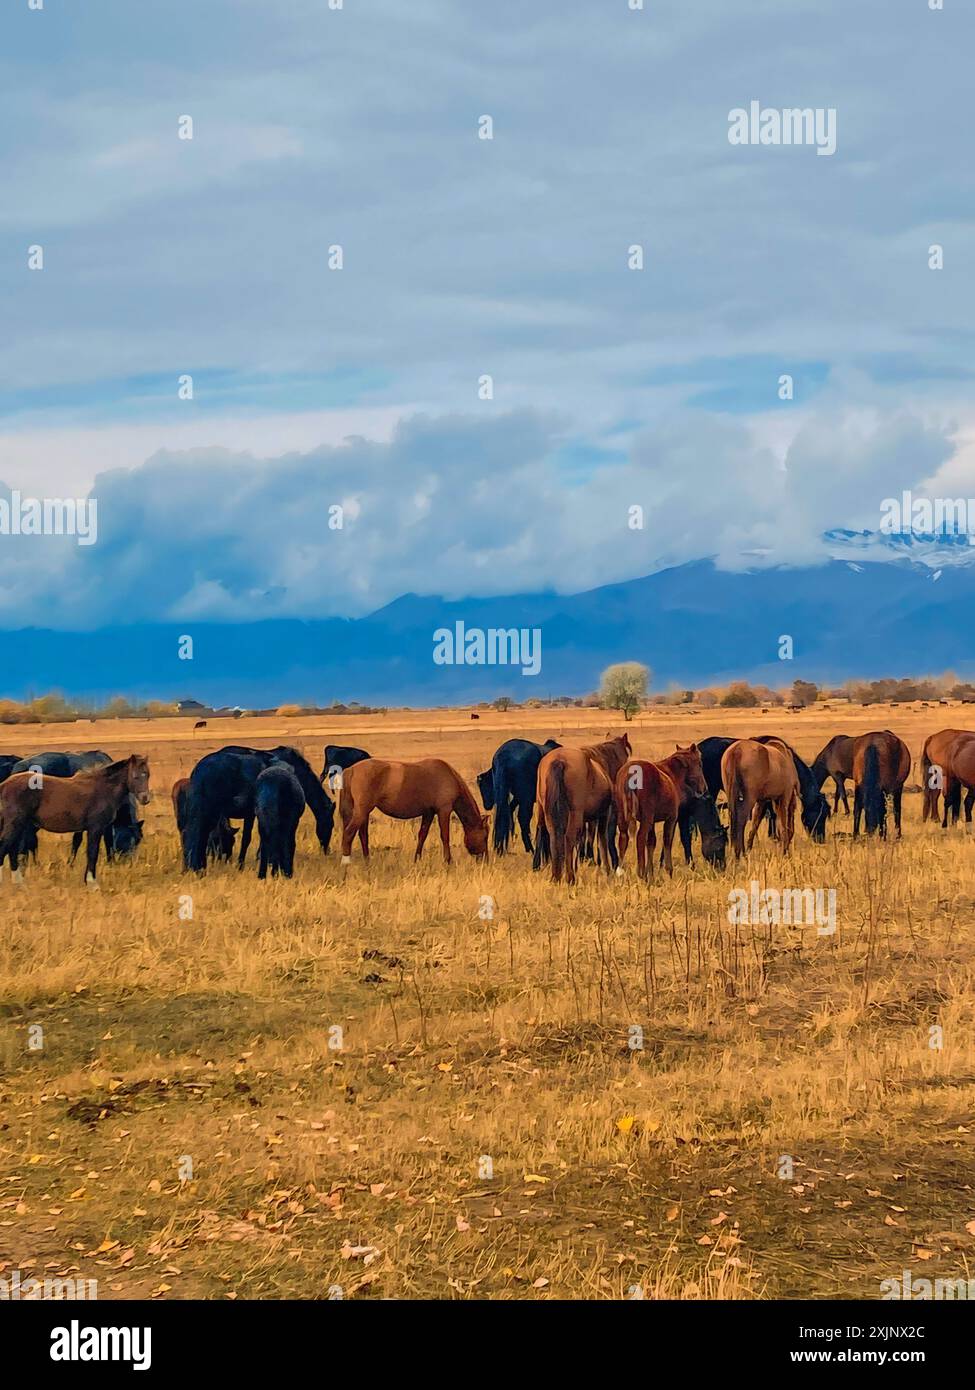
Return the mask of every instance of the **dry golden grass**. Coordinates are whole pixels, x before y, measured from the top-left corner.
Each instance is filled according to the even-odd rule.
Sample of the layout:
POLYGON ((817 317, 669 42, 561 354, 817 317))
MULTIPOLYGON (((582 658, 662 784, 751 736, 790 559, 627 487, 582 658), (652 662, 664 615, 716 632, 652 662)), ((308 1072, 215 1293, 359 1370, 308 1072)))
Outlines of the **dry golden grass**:
MULTIPOLYGON (((906 796, 904 840, 854 844, 842 813, 820 847, 800 832, 787 862, 762 836, 749 860, 718 877, 699 863, 646 887, 627 877, 609 881, 587 866, 575 890, 554 886, 519 852, 480 867, 466 857, 455 825, 455 865, 446 871, 434 836, 419 867, 411 863, 415 829, 374 817, 372 862, 341 870, 336 842, 326 860, 303 824, 296 878, 288 884, 221 867, 200 881, 182 875, 167 791, 201 754, 227 742, 295 742, 318 768, 324 741, 363 743, 378 755, 442 754, 470 778, 511 733, 589 743, 622 726, 596 711, 487 713, 391 712, 383 717, 225 722, 194 735, 185 720, 2 730, 0 749, 93 746, 150 753, 155 795, 137 862, 102 870, 101 893, 87 893, 61 839, 42 835, 41 862, 23 889, 0 885, 0 1267, 98 1278, 101 1297, 325 1297, 334 1285, 350 1298, 620 1298, 640 1284, 648 1297, 877 1297, 879 1281, 906 1268, 929 1277, 975 1276, 975 1194, 970 1188, 975 1074, 971 837, 920 824, 920 796, 906 796), (728 891, 753 879, 772 885, 836 888, 838 932, 728 924, 728 891), (29 1049, 29 1028, 43 1026, 43 1050, 29 1049), (494 920, 478 917, 484 894, 496 901, 494 920), (181 894, 192 895, 193 921, 180 920, 181 894), (644 1029, 643 1051, 627 1047, 632 1026, 644 1029), (931 1024, 943 1026, 943 1048, 929 1046, 931 1024), (795 1163, 791 1181, 778 1175, 783 1154, 795 1163)), ((654 757, 705 733, 780 732, 810 757, 831 733, 892 726, 917 755, 927 732, 966 720, 962 708, 651 714, 628 726, 636 752, 654 757)))

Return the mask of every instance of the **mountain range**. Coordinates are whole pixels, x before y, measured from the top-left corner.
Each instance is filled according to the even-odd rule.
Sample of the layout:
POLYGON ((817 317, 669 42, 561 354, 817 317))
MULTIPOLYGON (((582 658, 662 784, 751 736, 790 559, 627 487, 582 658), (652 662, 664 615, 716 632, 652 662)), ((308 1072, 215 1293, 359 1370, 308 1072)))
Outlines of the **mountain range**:
POLYGON ((656 691, 675 683, 689 688, 741 678, 782 686, 797 677, 819 681, 955 671, 962 677, 975 672, 967 637, 975 622, 975 549, 964 536, 892 536, 837 530, 824 537, 831 557, 822 565, 724 571, 707 558, 578 594, 531 593, 450 601, 407 594, 363 619, 280 619, 249 623, 159 623, 75 633, 36 628, 5 632, 0 640, 0 694, 16 699, 57 689, 70 696, 99 700, 119 693, 134 699, 192 697, 207 704, 264 707, 287 702, 324 705, 337 701, 387 705, 451 705, 509 694, 513 699, 583 694, 595 688, 606 664, 633 659, 650 666, 656 691), (539 629, 542 667, 534 677, 505 665, 437 665, 433 659, 435 631, 465 629, 539 629), (193 659, 181 660, 179 638, 188 632, 193 638, 193 659), (792 637, 793 659, 779 660, 780 637, 792 637))

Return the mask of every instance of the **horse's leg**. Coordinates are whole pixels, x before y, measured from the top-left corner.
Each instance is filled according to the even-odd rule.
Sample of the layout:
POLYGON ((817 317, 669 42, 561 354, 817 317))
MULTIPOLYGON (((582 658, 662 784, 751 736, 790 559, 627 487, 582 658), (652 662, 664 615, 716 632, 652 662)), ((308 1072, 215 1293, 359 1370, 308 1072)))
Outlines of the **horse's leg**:
POLYGON ((749 829, 746 845, 746 852, 750 852, 752 848, 763 818, 765 813, 765 804, 759 799, 754 806, 751 815, 751 823, 749 829))
POLYGON ((691 866, 692 862, 690 811, 687 806, 682 805, 678 812, 678 830, 686 864, 691 866))
MULTIPOLYGON (((451 807, 437 813, 445 863, 449 866, 452 862, 450 848, 450 825, 451 807)), ((418 844, 417 858, 419 856, 419 850, 421 846, 418 844)))
POLYGON ((862 791, 859 784, 855 784, 854 789, 853 828, 853 837, 856 838, 859 836, 863 805, 862 791))
POLYGON ((790 797, 780 799, 780 810, 779 819, 782 826, 782 845, 783 855, 788 854, 794 835, 795 827, 796 795, 794 791, 790 797))
POLYGON ((369 857, 369 818, 366 817, 359 829, 358 835, 362 854, 366 861, 369 857))
MULTIPOLYGON (((621 868, 629 843, 629 837, 630 823, 628 817, 625 815, 618 818, 618 864, 621 868)), ((638 869, 639 873, 639 823, 638 821, 637 834, 637 847, 638 869)))
POLYGON ((596 834, 599 847, 602 866, 605 874, 609 876, 613 871, 614 867, 612 861, 613 856, 610 852, 609 841, 609 817, 608 812, 604 812, 599 818, 596 824, 596 834))
POLYGON ((432 825, 435 813, 431 811, 423 813, 418 833, 414 861, 415 863, 420 859, 427 836, 432 825))
POLYGON ((584 836, 588 837, 588 827, 577 816, 574 812, 570 812, 568 818, 565 837, 565 844, 564 853, 567 885, 574 885, 576 881, 576 873, 580 838, 584 836))
POLYGON ((69 866, 73 866, 82 843, 83 837, 83 832, 77 831, 72 834, 71 848, 69 856, 69 866))
POLYGON ((238 870, 243 869, 248 848, 250 843, 254 822, 254 816, 252 812, 243 818, 243 822, 241 842, 238 859, 238 870))
POLYGON ((259 860, 258 869, 258 879, 263 880, 266 878, 268 865, 268 848, 266 836, 261 832, 259 840, 259 845, 258 856, 259 860))
POLYGON ((524 847, 528 853, 533 853, 533 847, 531 835, 532 801, 530 799, 518 803, 518 819, 524 847))
POLYGON ((776 812, 774 803, 769 803, 766 808, 766 816, 768 823, 768 832, 769 838, 774 840, 778 838, 778 828, 776 812))
POLYGON ((96 870, 101 837, 101 829, 97 827, 89 827, 86 833, 86 864, 85 883, 90 887, 98 887, 96 870))
POLYGON ((896 834, 898 839, 902 837, 901 821, 902 787, 898 787, 893 792, 892 797, 896 834))
POLYGON ((669 876, 673 877, 673 869, 672 848, 677 822, 676 817, 665 819, 663 833, 663 855, 666 870, 669 876))
POLYGON ((656 837, 655 828, 652 818, 652 811, 647 809, 647 818, 640 826, 640 833, 643 839, 643 861, 639 875, 646 880, 652 881, 654 874, 654 861, 656 849, 656 837))

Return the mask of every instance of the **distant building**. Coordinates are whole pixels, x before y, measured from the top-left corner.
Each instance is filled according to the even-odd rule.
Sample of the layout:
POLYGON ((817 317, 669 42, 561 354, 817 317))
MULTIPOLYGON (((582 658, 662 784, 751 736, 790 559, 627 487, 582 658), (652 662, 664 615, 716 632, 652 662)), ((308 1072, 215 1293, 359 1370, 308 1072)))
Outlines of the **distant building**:
POLYGON ((212 713, 209 707, 194 699, 185 699, 177 702, 176 709, 178 714, 193 715, 207 714, 212 713))

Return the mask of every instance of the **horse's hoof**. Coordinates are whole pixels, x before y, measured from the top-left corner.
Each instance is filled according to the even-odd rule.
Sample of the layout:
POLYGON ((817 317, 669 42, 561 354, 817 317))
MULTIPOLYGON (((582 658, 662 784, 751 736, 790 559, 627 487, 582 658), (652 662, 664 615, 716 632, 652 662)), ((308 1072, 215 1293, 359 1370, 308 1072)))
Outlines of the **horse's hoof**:
POLYGON ((96 891, 100 891, 100 886, 95 877, 90 871, 86 872, 85 881, 87 887, 91 890, 96 891))
POLYGON ((347 855, 343 855, 341 858, 341 862, 342 866, 350 865, 352 861, 351 856, 347 855))
POLYGON ((616 877, 624 877, 624 870, 620 865, 615 871, 616 877))
POLYGON ((22 885, 24 881, 22 869, 18 868, 12 871, 12 882, 18 885, 22 885))

